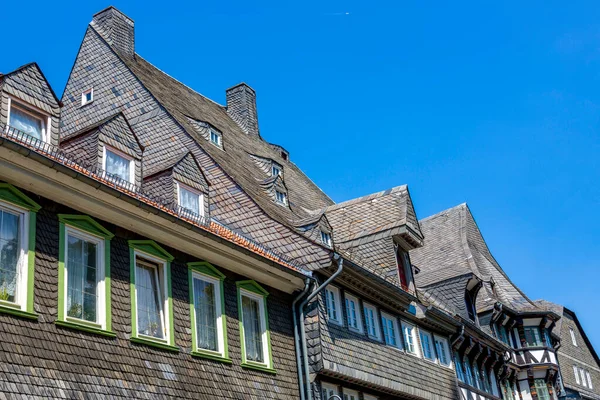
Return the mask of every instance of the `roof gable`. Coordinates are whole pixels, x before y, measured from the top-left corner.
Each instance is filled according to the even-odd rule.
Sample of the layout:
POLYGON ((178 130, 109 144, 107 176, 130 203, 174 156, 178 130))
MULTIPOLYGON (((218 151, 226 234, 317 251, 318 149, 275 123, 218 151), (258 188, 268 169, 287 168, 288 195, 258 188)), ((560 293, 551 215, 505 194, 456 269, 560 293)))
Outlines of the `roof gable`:
POLYGON ((38 64, 33 62, 22 66, 11 72, 4 75, 0 74, 0 80, 3 84, 3 90, 11 91, 20 98, 43 110, 53 114, 57 112, 62 105, 38 64))

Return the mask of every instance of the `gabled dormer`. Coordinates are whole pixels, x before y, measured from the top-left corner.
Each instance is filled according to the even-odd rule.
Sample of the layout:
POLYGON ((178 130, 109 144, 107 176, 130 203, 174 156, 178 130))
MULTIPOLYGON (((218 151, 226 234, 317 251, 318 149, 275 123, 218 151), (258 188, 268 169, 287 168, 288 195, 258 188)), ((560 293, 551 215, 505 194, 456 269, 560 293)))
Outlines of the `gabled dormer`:
POLYGON ((70 135, 60 143, 60 147, 68 156, 84 166, 96 171, 114 184, 125 186, 131 185, 140 186, 142 177, 142 159, 143 147, 123 114, 118 113, 78 132, 70 135))
POLYGON ((193 218, 200 217, 209 217, 209 184, 196 159, 191 152, 177 155, 170 160, 147 168, 143 181, 143 190, 150 195, 161 200, 163 204, 174 207, 181 215, 193 218))
POLYGON ((327 218, 324 211, 316 211, 313 215, 294 222, 297 231, 298 231, 315 242, 333 249, 334 243, 333 229, 327 218))
POLYGON ((0 95, 1 99, 0 116, 0 126, 12 136, 20 140, 35 143, 39 145, 46 143, 53 145, 58 145, 59 124, 60 110, 62 104, 55 94, 42 72, 37 63, 30 63, 4 75, 0 74, 0 95))

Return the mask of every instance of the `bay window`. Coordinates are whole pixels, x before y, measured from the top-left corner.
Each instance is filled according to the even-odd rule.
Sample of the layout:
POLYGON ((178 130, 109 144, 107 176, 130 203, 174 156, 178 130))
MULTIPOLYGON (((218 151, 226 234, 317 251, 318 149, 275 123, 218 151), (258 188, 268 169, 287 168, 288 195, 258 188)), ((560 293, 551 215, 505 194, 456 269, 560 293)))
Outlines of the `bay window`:
POLYGON ((458 380, 462 382, 466 382, 465 373, 463 366, 462 359, 458 352, 454 351, 454 362, 458 380))
POLYGON ((174 257, 156 243, 150 240, 129 240, 131 259, 132 335, 131 340, 136 343, 149 345, 173 351, 180 350, 175 346, 174 337, 172 294, 170 264, 174 257))
POLYGON ((188 273, 190 296, 192 331, 192 355, 209 358, 221 361, 230 362, 228 355, 223 284, 225 276, 210 264, 205 262, 188 263, 188 273))
POLYGON ((105 335, 114 336, 111 331, 110 300, 110 241, 113 235, 93 219, 85 215, 70 215, 60 214, 59 263, 59 307, 57 324, 59 325, 105 335))
POLYGON ((551 400, 549 392, 548 387, 544 379, 535 379, 534 382, 538 400, 551 400))
POLYGON ((248 368, 261 370, 267 372, 274 372, 271 352, 270 333, 268 326, 268 318, 266 300, 268 292, 254 281, 243 281, 237 282, 238 292, 238 300, 240 327, 240 338, 242 349, 242 366, 248 368))
POLYGON ((540 329, 536 326, 527 326, 523 327, 526 346, 531 347, 543 346, 543 344, 540 333, 540 329))

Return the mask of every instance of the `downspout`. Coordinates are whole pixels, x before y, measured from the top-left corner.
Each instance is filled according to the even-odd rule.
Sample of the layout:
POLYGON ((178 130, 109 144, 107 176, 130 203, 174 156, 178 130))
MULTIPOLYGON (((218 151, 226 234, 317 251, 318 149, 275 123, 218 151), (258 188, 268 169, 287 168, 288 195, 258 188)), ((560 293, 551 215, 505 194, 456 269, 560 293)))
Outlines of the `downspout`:
POLYGON ((305 306, 333 281, 343 270, 344 259, 339 254, 335 253, 334 256, 334 261, 338 262, 338 267, 335 273, 332 275, 302 302, 299 307, 300 317, 299 315, 300 325, 301 344, 304 357, 303 361, 305 385, 306 399, 312 400, 312 393, 310 384, 309 373, 308 351, 307 350, 305 326, 305 315, 304 310, 305 306))
POLYGON ((305 280, 305 286, 302 292, 293 300, 292 307, 293 316, 294 332, 294 337, 296 352, 296 358, 297 370, 300 393, 300 399, 305 400, 305 395, 303 385, 303 373, 301 361, 302 355, 302 347, 299 341, 298 324, 297 314, 296 309, 296 305, 299 300, 306 296, 314 280, 314 278, 307 277, 305 280))

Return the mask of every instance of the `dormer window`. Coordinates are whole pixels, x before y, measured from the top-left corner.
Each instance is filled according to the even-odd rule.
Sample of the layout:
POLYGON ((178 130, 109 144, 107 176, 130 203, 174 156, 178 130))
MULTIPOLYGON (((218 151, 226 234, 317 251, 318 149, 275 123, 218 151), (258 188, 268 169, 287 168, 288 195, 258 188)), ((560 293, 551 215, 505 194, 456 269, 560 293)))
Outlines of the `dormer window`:
POLYGON ((46 141, 47 122, 48 118, 30 108, 11 99, 9 99, 9 105, 8 126, 9 126, 32 137, 41 141, 46 141))
POLYGON ((279 204, 283 205, 287 205, 288 203, 287 194, 283 192, 276 190, 276 200, 279 204))
POLYGON ((281 167, 279 165, 273 164, 272 167, 272 176, 277 176, 281 175, 281 167))
POLYGON ((92 102, 94 98, 94 93, 93 88, 90 88, 90 89, 83 91, 81 97, 81 105, 83 106, 92 102))
POLYGON ((222 134, 213 129, 210 129, 210 140, 212 143, 218 147, 222 147, 222 134))
POLYGON ((331 248, 332 244, 331 234, 323 231, 321 231, 321 239, 322 243, 331 248))
POLYGON ((177 182, 178 203, 179 207, 189 211, 198 216, 203 216, 204 214, 203 195, 199 192, 187 186, 177 182))
POLYGON ((135 167, 133 158, 114 149, 104 146, 103 167, 104 172, 110 177, 116 177, 126 182, 133 183, 135 182, 135 167))
POLYGON ((396 245, 396 249, 398 270, 399 279, 401 287, 406 291, 408 291, 410 287, 411 279, 412 275, 410 270, 411 266, 407 251, 406 253, 400 246, 396 245))

